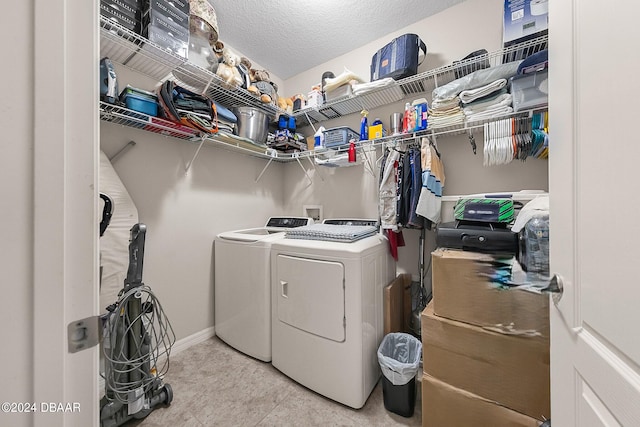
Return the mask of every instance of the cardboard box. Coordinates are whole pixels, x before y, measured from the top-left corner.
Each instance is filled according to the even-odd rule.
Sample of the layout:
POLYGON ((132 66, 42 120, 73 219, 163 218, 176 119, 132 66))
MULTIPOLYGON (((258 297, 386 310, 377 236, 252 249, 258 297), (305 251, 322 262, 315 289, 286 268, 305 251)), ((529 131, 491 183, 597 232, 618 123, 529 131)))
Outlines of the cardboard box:
POLYGON ((545 338, 549 338, 549 297, 545 294, 539 294, 515 288, 500 288, 490 282, 489 277, 494 271, 494 262, 497 258, 491 255, 451 249, 438 249, 432 253, 432 278, 433 308, 436 315, 454 320, 473 324, 494 330, 500 330, 513 334, 538 334, 545 338))
POLYGON ((411 320, 411 292, 412 280, 410 274, 400 274, 388 285, 384 289, 384 335, 393 332, 410 332, 411 320))
POLYGON ((480 327, 435 316, 431 302, 422 313, 422 326, 423 360, 424 372, 455 387, 465 390, 524 414, 540 420, 550 415, 549 338, 536 337, 512 336, 490 331, 480 327))
POLYGON ((468 427, 472 426, 511 427, 539 427, 540 421, 502 406, 469 392, 455 387, 424 374, 422 378, 422 427, 468 427))

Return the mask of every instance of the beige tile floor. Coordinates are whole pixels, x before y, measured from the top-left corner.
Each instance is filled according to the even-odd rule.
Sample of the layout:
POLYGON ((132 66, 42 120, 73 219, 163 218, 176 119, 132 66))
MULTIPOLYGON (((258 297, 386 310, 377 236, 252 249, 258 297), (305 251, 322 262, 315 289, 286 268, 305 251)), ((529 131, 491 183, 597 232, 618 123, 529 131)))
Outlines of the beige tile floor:
POLYGON ((328 399, 298 384, 281 373, 271 365, 243 355, 215 337, 171 357, 169 371, 165 379, 171 386, 174 392, 174 399, 170 406, 160 406, 145 419, 131 421, 124 426, 157 427, 162 426, 179 427, 228 426, 421 426, 420 388, 418 383, 418 396, 413 417, 407 418, 386 411, 384 407, 381 381, 377 384, 363 408, 355 410, 328 399))

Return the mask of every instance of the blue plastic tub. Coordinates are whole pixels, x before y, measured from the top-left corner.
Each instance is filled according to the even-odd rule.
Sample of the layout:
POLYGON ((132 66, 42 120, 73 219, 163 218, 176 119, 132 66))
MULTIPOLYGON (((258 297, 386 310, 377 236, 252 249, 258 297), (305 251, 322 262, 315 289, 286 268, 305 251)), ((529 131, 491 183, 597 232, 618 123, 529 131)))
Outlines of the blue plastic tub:
POLYGON ((124 97, 122 100, 125 104, 127 108, 136 111, 152 116, 157 116, 158 110, 158 106, 157 102, 149 97, 129 91, 130 92, 125 93, 124 97))

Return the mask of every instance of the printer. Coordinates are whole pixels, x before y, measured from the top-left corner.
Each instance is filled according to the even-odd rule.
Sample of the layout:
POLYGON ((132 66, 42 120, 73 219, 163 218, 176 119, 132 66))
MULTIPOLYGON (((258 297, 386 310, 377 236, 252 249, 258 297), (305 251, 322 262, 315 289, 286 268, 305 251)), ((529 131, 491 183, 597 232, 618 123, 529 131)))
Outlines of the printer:
POLYGON ((460 198, 454 208, 454 215, 455 221, 439 224, 436 230, 436 243, 438 247, 442 247, 489 253, 509 254, 517 256, 519 248, 519 239, 518 234, 511 231, 510 224, 513 220, 515 215, 514 211, 517 205, 512 199, 504 198, 484 197, 486 198, 460 198))

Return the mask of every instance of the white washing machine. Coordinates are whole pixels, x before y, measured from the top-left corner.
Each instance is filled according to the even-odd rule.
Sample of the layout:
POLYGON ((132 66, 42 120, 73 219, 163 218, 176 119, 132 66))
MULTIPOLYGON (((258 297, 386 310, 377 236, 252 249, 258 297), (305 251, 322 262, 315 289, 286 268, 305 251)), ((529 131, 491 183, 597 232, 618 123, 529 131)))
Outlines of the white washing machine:
POLYGON ((272 303, 272 365, 299 383, 331 399, 354 408, 362 407, 379 379, 380 373, 376 350, 383 337, 383 288, 395 278, 395 263, 390 254, 387 238, 379 234, 352 243, 291 239, 281 239, 273 243, 271 249, 272 303))
POLYGON ((271 243, 284 238, 286 230, 292 228, 313 223, 313 219, 296 217, 271 217, 264 227, 225 232, 218 235, 215 241, 214 323, 216 335, 226 343, 245 354, 266 362, 271 361, 271 316, 270 255, 271 243))

